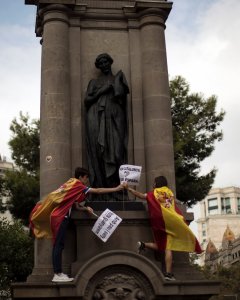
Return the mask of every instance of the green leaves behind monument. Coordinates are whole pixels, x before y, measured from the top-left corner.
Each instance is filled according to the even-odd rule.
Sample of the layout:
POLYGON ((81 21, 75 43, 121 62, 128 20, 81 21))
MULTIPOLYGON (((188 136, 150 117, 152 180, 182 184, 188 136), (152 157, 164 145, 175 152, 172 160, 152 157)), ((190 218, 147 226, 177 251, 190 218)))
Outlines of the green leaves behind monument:
POLYGON ((1 211, 9 210, 15 219, 21 219, 25 225, 28 225, 30 212, 35 204, 39 199, 39 146, 40 124, 39 120, 34 120, 30 121, 29 115, 24 115, 20 112, 19 121, 15 118, 11 123, 10 128, 12 135, 9 144, 12 154, 12 158, 14 161, 15 168, 6 172, 4 178, 1 179, 0 186, 0 203, 1 211))
POLYGON ((13 223, 11 223, 5 219, 1 218, 0 221, 0 299, 9 299, 10 291, 10 283, 17 281, 25 281, 27 277, 30 273, 32 269, 33 265, 33 240, 29 237, 21 223, 17 221, 13 223))
POLYGON ((214 149, 215 142, 223 139, 223 132, 218 128, 223 120, 225 114, 224 110, 218 113, 216 111, 217 97, 213 95, 207 99, 200 93, 190 93, 190 87, 186 80, 180 76, 176 76, 170 83, 171 108, 172 113, 174 148, 174 153, 176 180, 177 199, 190 206, 203 199, 211 188, 217 171, 214 167, 207 175, 200 175, 200 163, 206 158, 210 156, 214 149))

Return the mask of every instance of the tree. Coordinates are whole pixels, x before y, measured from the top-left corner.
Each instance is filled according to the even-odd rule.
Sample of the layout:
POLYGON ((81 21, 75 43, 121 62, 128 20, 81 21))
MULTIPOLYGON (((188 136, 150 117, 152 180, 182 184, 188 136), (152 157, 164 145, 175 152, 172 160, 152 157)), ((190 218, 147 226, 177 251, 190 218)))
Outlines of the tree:
POLYGON ((218 113, 216 111, 217 97, 214 95, 206 99, 199 93, 190 93, 190 89, 189 85, 183 77, 177 75, 170 83, 170 91, 173 129, 174 149, 175 170, 176 180, 176 195, 179 200, 190 206, 201 200, 206 196, 214 181, 217 169, 213 168, 207 175, 200 175, 200 163, 206 158, 210 156, 214 149, 214 142, 222 140, 223 135, 222 131, 217 128, 223 120, 225 114, 224 110, 218 113))
POLYGON ((1 194, 0 201, 0 213, 4 213, 6 209, 5 210, 5 205, 3 201, 3 197, 5 196, 4 193, 4 186, 5 182, 3 177, 1 175, 0 178, 0 196, 1 194))
POLYGON ((22 169, 26 170, 29 174, 36 175, 39 171, 40 161, 39 163, 40 143, 40 120, 34 120, 30 121, 28 114, 24 115, 20 111, 20 122, 15 117, 10 126, 10 130, 12 131, 13 135, 9 142, 9 145, 12 151, 12 158, 17 166, 22 170, 22 169))
POLYGON ((25 225, 29 225, 29 216, 32 209, 35 204, 39 199, 39 176, 30 174, 24 169, 21 170, 7 171, 5 175, 5 190, 7 190, 9 194, 6 204, 5 208, 9 210, 12 215, 17 219, 21 219, 25 225))
POLYGON ((3 299, 9 299, 8 297, 10 293, 10 283, 17 281, 24 281, 30 273, 32 269, 33 265, 33 240, 29 237, 24 229, 23 225, 17 221, 12 224, 7 220, 2 218, 0 221, 0 293, 1 291, 0 298, 3 299))
POLYGON ((10 211, 14 218, 22 220, 25 225, 27 225, 29 221, 29 215, 34 205, 39 199, 39 144, 40 144, 39 140, 40 124, 39 120, 30 120, 28 115, 23 115, 20 111, 20 119, 18 120, 15 118, 12 122, 10 128, 13 134, 9 142, 10 147, 12 151, 12 158, 14 161, 16 167, 14 170, 10 170, 6 172, 4 177, 0 183, 1 193, 1 203, 0 208, 1 210, 5 209, 10 211), (6 203, 3 207, 3 196, 7 197, 6 203))
POLYGON ((205 266, 201 268, 198 265, 198 268, 203 274, 206 279, 215 280, 219 281, 220 283, 220 293, 218 296, 214 296, 209 299, 214 300, 220 300, 227 299, 223 296, 226 295, 236 295, 240 296, 240 284, 239 286, 240 278, 240 262, 238 262, 234 264, 227 267, 224 267, 220 265, 218 265, 216 271, 212 272, 210 267, 205 265, 205 266))
POLYGON ((231 293, 240 295, 240 284, 239 286, 240 278, 240 264, 239 262, 235 264, 229 267, 230 268, 225 268, 221 266, 218 266, 218 268, 217 272, 214 277, 219 280, 221 281, 221 294, 226 294, 230 292, 231 293))

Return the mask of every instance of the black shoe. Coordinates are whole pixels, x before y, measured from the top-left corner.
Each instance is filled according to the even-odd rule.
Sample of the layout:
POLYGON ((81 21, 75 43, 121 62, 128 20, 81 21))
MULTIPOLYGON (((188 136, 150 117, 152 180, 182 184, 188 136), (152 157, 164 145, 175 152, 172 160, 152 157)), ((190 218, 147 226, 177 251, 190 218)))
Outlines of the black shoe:
POLYGON ((173 274, 171 273, 164 273, 164 279, 168 281, 175 281, 176 280, 173 274))
POLYGON ((141 241, 138 241, 137 244, 137 250, 138 254, 142 254, 140 253, 145 250, 145 243, 141 241))

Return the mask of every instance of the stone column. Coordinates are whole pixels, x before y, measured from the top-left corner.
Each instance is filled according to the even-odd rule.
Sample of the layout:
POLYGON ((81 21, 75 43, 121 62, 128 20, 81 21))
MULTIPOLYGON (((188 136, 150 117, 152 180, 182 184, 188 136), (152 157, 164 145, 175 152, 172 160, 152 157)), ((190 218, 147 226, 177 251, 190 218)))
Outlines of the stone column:
POLYGON ((142 80, 141 57, 141 52, 140 33, 138 27, 139 23, 133 18, 129 18, 128 21, 129 43, 129 56, 131 67, 131 96, 132 104, 131 108, 132 118, 133 140, 133 147, 134 159, 133 164, 142 166, 142 170, 140 186, 137 188, 145 192, 146 188, 146 182, 145 173, 146 169, 145 164, 144 134, 143 114, 142 87, 142 80))
POLYGON ((70 50, 69 54, 70 64, 70 71, 71 91, 70 89, 71 97, 71 135, 72 139, 71 143, 72 173, 77 166, 87 166, 83 164, 88 160, 83 161, 83 151, 85 136, 83 138, 83 126, 82 122, 84 113, 84 105, 82 99, 82 92, 81 69, 81 61, 80 57, 81 51, 81 37, 80 18, 76 18, 71 20, 69 36, 69 44, 70 50))
POLYGON ((67 8, 63 5, 49 5, 40 12, 43 20, 43 33, 42 56, 41 87, 40 143, 41 147, 40 152, 40 164, 41 168, 40 172, 41 192, 41 197, 55 189, 71 176, 71 145, 70 122, 70 87, 69 64, 69 22, 67 14, 67 8))
POLYGON ((165 40, 164 30, 167 13, 162 9, 150 9, 143 10, 140 20, 141 48, 143 87, 143 110, 144 114, 143 118, 144 128, 145 154, 146 172, 147 186, 149 189, 152 185, 154 177, 160 175, 164 175, 168 180, 171 188, 175 190, 174 158, 172 133, 171 112, 169 92, 169 87, 165 40))

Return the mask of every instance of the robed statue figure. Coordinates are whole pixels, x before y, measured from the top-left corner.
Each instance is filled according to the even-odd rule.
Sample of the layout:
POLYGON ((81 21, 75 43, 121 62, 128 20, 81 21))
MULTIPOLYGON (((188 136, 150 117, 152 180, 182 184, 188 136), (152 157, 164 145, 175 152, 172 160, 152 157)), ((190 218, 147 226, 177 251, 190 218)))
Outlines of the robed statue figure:
POLYGON ((112 187, 119 184, 119 176, 118 174, 120 165, 127 163, 128 122, 127 115, 127 95, 129 91, 128 85, 124 74, 121 70, 115 75, 113 75, 111 67, 113 60, 110 55, 104 53, 97 56, 95 63, 96 68, 101 69, 101 74, 97 79, 93 79, 89 82, 85 98, 86 114, 86 135, 87 147, 88 163, 90 174, 90 182, 93 187, 112 187))

